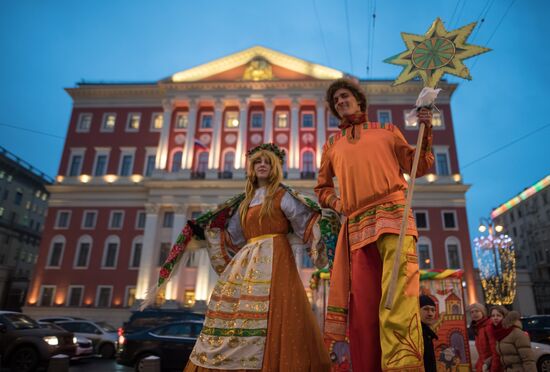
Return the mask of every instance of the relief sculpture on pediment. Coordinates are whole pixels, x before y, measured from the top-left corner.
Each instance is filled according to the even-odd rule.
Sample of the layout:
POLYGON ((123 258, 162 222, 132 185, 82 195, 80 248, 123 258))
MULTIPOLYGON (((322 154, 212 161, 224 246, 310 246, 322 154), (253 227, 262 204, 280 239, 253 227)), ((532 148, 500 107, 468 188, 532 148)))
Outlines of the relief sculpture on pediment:
POLYGON ((243 76, 243 80, 261 81, 262 80, 272 80, 274 79, 271 65, 265 58, 261 57, 254 57, 248 64, 244 72, 243 76))

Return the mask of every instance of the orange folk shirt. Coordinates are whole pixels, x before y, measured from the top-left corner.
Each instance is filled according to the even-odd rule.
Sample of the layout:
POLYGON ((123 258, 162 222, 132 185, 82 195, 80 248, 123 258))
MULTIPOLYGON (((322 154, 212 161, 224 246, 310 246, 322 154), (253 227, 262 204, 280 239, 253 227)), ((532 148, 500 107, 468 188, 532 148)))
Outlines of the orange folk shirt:
MULTIPOLYGON (((402 173, 410 173, 415 152, 415 148, 408 144, 400 130, 392 124, 384 124, 369 122, 351 126, 330 137, 324 145, 318 177, 318 183, 315 190, 321 206, 334 209, 336 202, 340 200, 344 215, 348 216, 349 242, 352 250, 360 248, 377 240, 382 233, 399 234, 403 216, 407 183, 402 173), (333 177, 338 179, 340 198, 336 194, 333 177)), ((425 175, 433 164, 434 157, 431 151, 432 139, 431 128, 426 127, 417 171, 417 178, 425 175)), ((407 235, 417 236, 413 215, 409 213, 407 235)))

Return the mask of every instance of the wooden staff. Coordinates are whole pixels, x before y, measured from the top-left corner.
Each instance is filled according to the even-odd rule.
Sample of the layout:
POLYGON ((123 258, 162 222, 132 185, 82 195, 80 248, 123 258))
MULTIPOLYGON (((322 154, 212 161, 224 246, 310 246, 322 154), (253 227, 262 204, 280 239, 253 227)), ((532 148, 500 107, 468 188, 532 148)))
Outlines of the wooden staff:
POLYGON ((420 126, 414 158, 408 187, 405 207, 403 215, 403 219, 398 240, 393 267, 390 280, 390 284, 385 304, 386 309, 391 310, 393 306, 397 284, 402 248, 407 228, 409 211, 411 207, 414 187, 417 169, 420 156, 423 137, 425 126, 425 122, 420 122, 420 126))

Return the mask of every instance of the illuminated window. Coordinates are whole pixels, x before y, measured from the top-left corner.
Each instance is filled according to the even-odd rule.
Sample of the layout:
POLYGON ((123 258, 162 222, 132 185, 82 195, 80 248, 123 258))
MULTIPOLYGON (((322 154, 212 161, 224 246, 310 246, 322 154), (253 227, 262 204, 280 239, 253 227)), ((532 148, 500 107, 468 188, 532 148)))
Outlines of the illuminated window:
POLYGON ((131 307, 134 305, 136 297, 136 288, 134 287, 127 287, 126 291, 125 300, 125 306, 127 307, 131 307))
POLYGON ((126 126, 127 131, 138 131, 140 126, 141 114, 139 113, 129 113, 128 115, 127 128, 126 126))
POLYGON ((443 128, 444 126, 442 114, 443 113, 434 111, 433 113, 432 120, 432 124, 434 128, 443 128))
POLYGON ((193 307, 195 303, 195 292, 192 290, 186 290, 184 296, 184 306, 189 307, 193 307))
POLYGON ((226 112, 226 116, 225 125, 226 128, 238 128, 239 126, 238 112, 234 111, 228 111, 230 112, 226 112))
POLYGON ((288 128, 288 113, 286 112, 278 112, 276 115, 276 128, 288 128))
POLYGON ((188 113, 186 112, 181 112, 176 115, 175 129, 187 129, 188 127, 188 113))
POLYGON ((162 129, 163 125, 163 114, 161 113, 153 113, 152 116, 151 126, 151 130, 156 131, 158 131, 162 129))
POLYGON ((103 121, 101 131, 106 132, 110 132, 114 131, 115 126, 116 122, 116 114, 114 113, 105 113, 103 117, 103 121))

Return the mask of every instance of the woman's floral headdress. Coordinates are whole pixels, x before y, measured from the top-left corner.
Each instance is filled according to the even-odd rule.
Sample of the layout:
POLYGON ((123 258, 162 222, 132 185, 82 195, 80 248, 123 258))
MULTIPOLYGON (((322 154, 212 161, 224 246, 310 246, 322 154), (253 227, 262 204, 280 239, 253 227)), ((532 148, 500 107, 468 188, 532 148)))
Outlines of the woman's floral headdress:
POLYGON ((264 150, 269 151, 275 154, 280 160, 283 165, 286 154, 284 149, 280 149, 276 144, 272 143, 264 143, 252 149, 247 152, 247 157, 249 158, 254 154, 259 151, 264 150))

